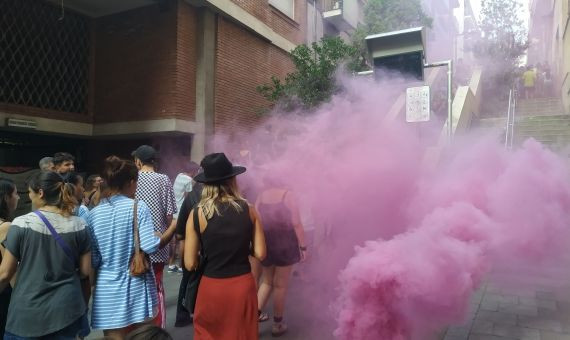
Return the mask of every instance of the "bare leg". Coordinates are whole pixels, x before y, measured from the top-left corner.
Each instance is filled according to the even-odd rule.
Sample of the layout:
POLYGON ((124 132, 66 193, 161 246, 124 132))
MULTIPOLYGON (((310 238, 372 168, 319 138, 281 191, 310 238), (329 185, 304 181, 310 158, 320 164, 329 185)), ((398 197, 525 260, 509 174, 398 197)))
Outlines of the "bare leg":
POLYGON ((260 310, 264 307, 267 302, 270 295, 273 289, 274 275, 276 271, 276 267, 274 266, 267 267, 263 266, 262 269, 261 283, 258 290, 258 309, 260 310))
POLYGON ((285 267, 276 267, 275 270, 273 285, 274 317, 283 317, 285 305, 285 300, 290 278, 292 270, 292 266, 287 266, 285 267))
MULTIPOLYGON (((177 252, 177 248, 178 244, 177 239, 175 236, 167 246, 169 251, 169 254, 168 265, 171 266, 176 264, 177 252)), ((176 225, 177 221, 176 219, 173 219, 170 226, 176 225)))

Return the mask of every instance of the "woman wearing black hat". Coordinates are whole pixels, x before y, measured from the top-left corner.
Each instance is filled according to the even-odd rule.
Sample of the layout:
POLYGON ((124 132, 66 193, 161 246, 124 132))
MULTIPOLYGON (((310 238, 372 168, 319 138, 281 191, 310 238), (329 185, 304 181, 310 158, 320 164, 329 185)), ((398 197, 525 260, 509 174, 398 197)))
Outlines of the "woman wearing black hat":
POLYGON ((234 339, 244 339, 253 340, 258 339, 258 321, 256 287, 248 258, 250 254, 261 260, 265 259, 266 249, 263 229, 256 210, 240 195, 236 182, 235 176, 246 171, 245 167, 233 166, 223 153, 209 154, 202 160, 201 165, 204 171, 196 176, 194 180, 204 184, 201 200, 188 218, 184 256, 184 262, 187 270, 195 270, 199 265, 198 250, 206 258, 203 273, 198 292, 194 316, 194 339, 199 340, 234 339))

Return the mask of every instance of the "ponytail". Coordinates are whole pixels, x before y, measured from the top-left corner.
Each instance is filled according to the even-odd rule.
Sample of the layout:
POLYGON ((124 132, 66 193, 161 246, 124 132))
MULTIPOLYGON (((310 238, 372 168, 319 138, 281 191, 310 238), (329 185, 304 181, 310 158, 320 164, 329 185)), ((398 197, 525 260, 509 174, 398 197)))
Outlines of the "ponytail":
POLYGON ((68 216, 72 215, 77 205, 79 204, 74 194, 75 188, 73 184, 67 183, 62 183, 60 190, 60 198, 58 207, 62 210, 63 215, 68 216))
POLYGON ((43 199, 46 205, 55 206, 62 210, 62 214, 66 216, 72 215, 78 203, 74 195, 74 188, 72 184, 64 182, 63 178, 57 173, 49 171, 44 171, 33 176, 28 183, 29 188, 37 194, 41 188, 44 194, 43 199))

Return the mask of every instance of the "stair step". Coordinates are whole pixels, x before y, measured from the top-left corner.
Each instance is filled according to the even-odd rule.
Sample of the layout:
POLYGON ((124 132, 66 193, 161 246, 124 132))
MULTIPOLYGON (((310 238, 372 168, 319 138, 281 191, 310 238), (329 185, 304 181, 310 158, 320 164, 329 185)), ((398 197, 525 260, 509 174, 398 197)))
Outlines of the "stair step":
POLYGON ((560 136, 570 136, 570 130, 568 127, 561 129, 521 129, 515 126, 514 130, 515 134, 528 135, 540 135, 553 136, 551 135, 560 136))
POLYGON ((564 114, 558 114, 554 115, 544 116, 539 115, 535 116, 525 116, 524 119, 530 121, 543 120, 547 121, 548 120, 566 120, 570 119, 570 115, 564 114))
POLYGON ((497 127, 504 126, 506 123, 506 118, 484 118, 486 119, 481 119, 474 124, 475 127, 497 127))
POLYGON ((552 97, 548 97, 550 98, 546 98, 526 99, 520 99, 517 101, 517 105, 541 105, 548 104, 557 105, 561 104, 561 102, 560 98, 552 97))

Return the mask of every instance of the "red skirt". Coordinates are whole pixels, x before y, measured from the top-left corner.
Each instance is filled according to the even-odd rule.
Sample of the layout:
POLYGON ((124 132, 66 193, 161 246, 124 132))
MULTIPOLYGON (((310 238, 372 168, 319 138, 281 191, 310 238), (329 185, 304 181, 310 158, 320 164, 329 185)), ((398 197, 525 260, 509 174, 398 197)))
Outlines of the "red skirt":
POLYGON ((257 298, 255 283, 251 272, 240 276, 220 279, 203 276, 199 285, 194 317, 194 340, 255 340, 259 339, 258 329, 257 298))

